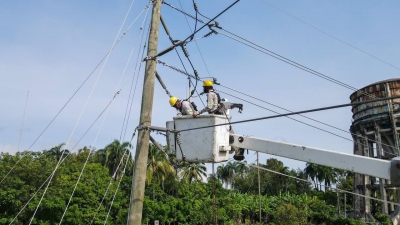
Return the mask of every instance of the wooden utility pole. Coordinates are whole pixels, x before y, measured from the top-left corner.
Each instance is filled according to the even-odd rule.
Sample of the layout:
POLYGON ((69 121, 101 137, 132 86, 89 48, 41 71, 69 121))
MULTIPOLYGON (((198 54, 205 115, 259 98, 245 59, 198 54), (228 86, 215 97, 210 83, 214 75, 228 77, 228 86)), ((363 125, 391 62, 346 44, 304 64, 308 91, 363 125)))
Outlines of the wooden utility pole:
MULTIPOLYGON (((145 129, 140 129, 138 133, 133 177, 132 182, 132 187, 128 225, 141 225, 144 194, 146 173, 147 167, 149 143, 149 131, 145 129)), ((154 84, 156 69, 156 61, 153 59, 147 59, 146 64, 143 88, 140 121, 140 125, 145 126, 151 126, 151 121, 154 92, 154 84)), ((150 32, 148 42, 148 47, 147 56, 155 56, 157 53, 160 16, 162 0, 154 0, 153 3, 152 15, 150 32)))

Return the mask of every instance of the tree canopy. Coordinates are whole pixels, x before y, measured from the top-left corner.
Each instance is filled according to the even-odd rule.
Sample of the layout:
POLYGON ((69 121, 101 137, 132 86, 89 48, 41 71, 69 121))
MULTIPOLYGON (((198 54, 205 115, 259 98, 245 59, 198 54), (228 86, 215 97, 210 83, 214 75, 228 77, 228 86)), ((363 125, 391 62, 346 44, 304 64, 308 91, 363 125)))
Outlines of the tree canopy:
MULTIPOLYGON (((70 198, 85 161, 89 157, 88 162, 63 220, 63 224, 125 224, 129 209, 133 164, 130 143, 116 140, 98 150, 86 146, 76 152, 63 151, 64 144, 62 143, 50 149, 38 152, 30 151, 20 152, 14 155, 0 153, 0 177, 3 178, 19 159, 18 165, 0 185, 0 224, 28 224, 43 193, 48 179, 58 162, 62 162, 52 180, 40 206, 31 224, 58 224, 70 198)), ((215 176, 208 175, 204 164, 185 162, 174 168, 165 157, 165 153, 150 144, 146 180, 146 185, 142 224, 152 224, 156 219, 162 224, 213 224, 216 217, 219 224, 257 224, 259 220, 259 208, 257 170, 242 163, 232 162, 218 165, 215 176)), ((320 191, 319 184, 323 182, 328 185, 335 184, 345 189, 351 189, 352 174, 346 174, 322 168, 323 176, 309 164, 304 170, 291 170, 279 160, 270 158, 261 167, 303 179, 310 178, 316 185, 271 173, 261 171, 261 212, 262 224, 356 224, 361 222, 337 216, 336 194, 329 190, 320 191)), ((347 210, 351 210, 352 197, 347 196, 347 210)), ((385 216, 380 216, 380 220, 387 220, 385 216)), ((172 158, 173 154, 164 149, 172 158)), ((339 200, 344 201, 343 196, 339 200)))

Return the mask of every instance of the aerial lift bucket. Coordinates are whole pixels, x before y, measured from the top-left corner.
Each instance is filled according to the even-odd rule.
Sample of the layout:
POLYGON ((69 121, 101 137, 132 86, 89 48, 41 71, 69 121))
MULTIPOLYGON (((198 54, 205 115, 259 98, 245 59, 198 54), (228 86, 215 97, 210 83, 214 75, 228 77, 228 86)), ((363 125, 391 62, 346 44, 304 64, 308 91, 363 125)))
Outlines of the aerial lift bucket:
MULTIPOLYGON (((229 143, 230 125, 224 125, 222 126, 218 126, 181 132, 178 134, 170 132, 167 133, 167 140, 168 146, 171 152, 175 152, 178 161, 199 162, 207 163, 218 162, 223 162, 229 160, 229 153, 231 149, 229 143)), ((181 116, 173 117, 174 121, 167 121, 167 130, 180 130, 206 126, 211 126, 225 123, 229 123, 230 117, 223 115, 217 115, 212 114, 208 115, 200 115, 195 118, 191 116, 181 116)))

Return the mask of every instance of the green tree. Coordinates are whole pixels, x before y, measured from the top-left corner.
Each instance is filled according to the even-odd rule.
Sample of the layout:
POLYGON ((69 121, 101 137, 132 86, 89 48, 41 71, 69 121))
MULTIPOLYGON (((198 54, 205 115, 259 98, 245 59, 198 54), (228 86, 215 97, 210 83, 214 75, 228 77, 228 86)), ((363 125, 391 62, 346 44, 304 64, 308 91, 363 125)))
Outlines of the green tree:
POLYGON ((204 178, 202 177, 206 177, 206 168, 204 164, 205 163, 196 163, 190 162, 192 163, 184 163, 181 171, 180 176, 184 182, 191 183, 194 181, 200 181, 204 178))
POLYGON ((307 214, 305 210, 296 208, 296 207, 290 204, 284 203, 279 207, 278 207, 274 213, 274 223, 277 225, 305 225, 308 223, 307 220, 307 214))
POLYGON ((57 162, 62 158, 69 154, 71 152, 67 149, 62 149, 65 144, 66 143, 60 143, 59 145, 55 146, 49 150, 47 152, 46 150, 46 155, 50 157, 54 157, 55 158, 57 162))
POLYGON ((113 176, 114 180, 118 179, 121 176, 122 170, 121 168, 124 168, 124 164, 126 163, 130 163, 131 158, 130 153, 131 145, 129 142, 125 142, 121 143, 118 139, 115 139, 115 140, 98 151, 97 155, 99 155, 102 163, 105 166, 109 169, 109 173, 113 176), (127 158, 129 160, 122 160, 123 157, 127 158))
MULTIPOLYGON (((147 166, 146 179, 147 184, 149 185, 152 183, 153 177, 156 177, 159 184, 164 190, 164 182, 167 177, 174 174, 174 169, 172 165, 166 160, 164 153, 160 151, 157 147, 151 144, 149 147, 148 162, 147 166)), ((153 181, 153 200, 154 198, 154 183, 153 181)))

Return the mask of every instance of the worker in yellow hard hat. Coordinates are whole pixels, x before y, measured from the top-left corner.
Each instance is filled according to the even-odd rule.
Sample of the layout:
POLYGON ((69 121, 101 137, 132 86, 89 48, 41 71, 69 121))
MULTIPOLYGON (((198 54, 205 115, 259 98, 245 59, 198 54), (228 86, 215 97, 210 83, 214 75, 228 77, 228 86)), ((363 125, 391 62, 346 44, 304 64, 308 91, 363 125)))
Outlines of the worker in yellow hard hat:
POLYGON ((196 110, 194 103, 190 103, 189 101, 185 100, 179 100, 177 97, 173 96, 169 98, 169 101, 170 105, 178 110, 179 110, 180 113, 177 115, 191 115, 195 116, 194 113, 196 110))
POLYGON ((205 80, 203 83, 203 90, 207 95, 207 106, 203 109, 194 113, 195 116, 199 115, 205 112, 207 112, 210 114, 216 114, 220 115, 222 114, 219 109, 220 108, 219 106, 221 102, 221 99, 218 93, 215 92, 213 88, 213 82, 210 80, 205 80))

